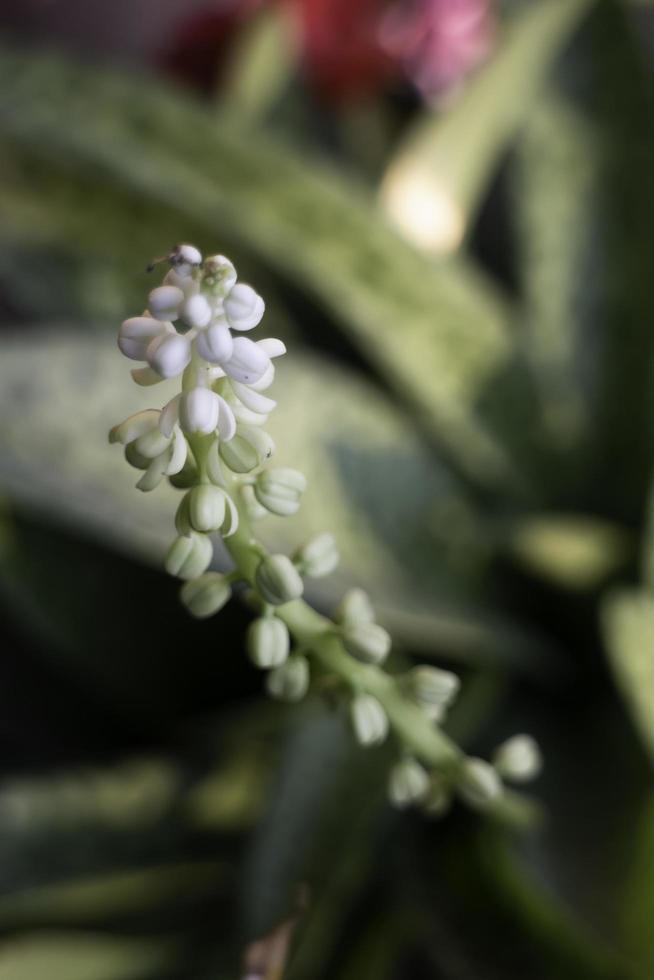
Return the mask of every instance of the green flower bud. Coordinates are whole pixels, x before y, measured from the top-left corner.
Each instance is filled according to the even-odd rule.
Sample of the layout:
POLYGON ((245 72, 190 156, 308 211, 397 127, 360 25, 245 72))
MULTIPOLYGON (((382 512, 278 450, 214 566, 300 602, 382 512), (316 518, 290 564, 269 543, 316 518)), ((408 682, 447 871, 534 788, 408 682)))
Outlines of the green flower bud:
POLYGON ((403 809, 424 799, 429 789, 429 775, 423 766, 414 759, 407 757, 392 767, 389 777, 388 790, 390 802, 398 808, 403 809))
POLYGON ((182 469, 179 473, 169 476, 169 481, 171 485, 178 489, 185 489, 190 488, 196 484, 198 479, 198 474, 197 467, 189 454, 182 469))
POLYGON ((471 806, 481 809, 488 806, 492 801, 499 797, 502 791, 502 785, 500 777, 491 764, 481 759, 472 757, 466 759, 463 763, 457 787, 462 798, 471 806))
POLYGON ((363 693, 355 695, 350 706, 350 719, 354 735, 359 744, 365 747, 377 745, 383 742, 388 734, 389 724, 385 711, 377 699, 370 695, 363 693))
POLYGON ((306 489, 306 478, 298 471, 288 468, 277 468, 264 471, 258 475, 254 488, 255 495, 260 504, 269 511, 280 516, 292 516, 298 511, 302 494, 306 489))
POLYGON ((374 664, 381 664, 389 654, 391 646, 391 637, 384 628, 374 623, 359 623, 345 627, 342 633, 343 643, 350 654, 357 659, 365 663, 374 664))
POLYGON ((258 503, 252 486, 246 484, 241 487, 241 497, 245 506, 248 518, 251 520, 259 520, 267 515, 268 511, 258 503))
POLYGON ((524 734, 514 736, 500 745, 494 754, 493 761, 497 770, 505 779, 518 783, 527 782, 534 778, 540 773, 542 766, 542 757, 538 745, 531 736, 524 734))
POLYGON ((143 434, 135 441, 134 446, 135 451, 141 456, 151 460, 165 452, 170 444, 170 438, 162 434, 157 427, 143 434))
POLYGON ((422 665, 411 669, 403 679, 403 685, 408 695, 435 720, 440 720, 444 711, 453 701, 457 694, 460 687, 460 680, 455 674, 429 665, 422 665))
POLYGON ((220 457, 231 470, 236 473, 248 473, 260 465, 261 460, 254 446, 241 435, 237 434, 227 442, 221 441, 219 448, 220 457))
POLYGON ((135 442, 131 442, 125 446, 124 454, 125 458, 129 465, 140 470, 147 470, 151 463, 151 459, 138 452, 135 442))
POLYGON ((202 532, 209 532, 218 530, 223 524, 225 517, 225 495, 222 490, 212 485, 201 485, 193 488, 187 496, 188 500, 188 513, 191 526, 196 530, 202 532))
POLYGON ((303 582, 297 570, 287 556, 281 554, 265 556, 260 563, 255 573, 255 584, 263 600, 274 605, 280 605, 300 597, 303 592, 303 582))
POLYGON ((109 436, 110 443, 114 443, 118 442, 124 445, 130 444, 148 432, 157 429, 160 415, 160 411, 155 409, 149 409, 134 414, 118 425, 114 426, 110 431, 109 436))
POLYGON ((340 558, 334 537, 329 533, 324 533, 315 537, 294 553, 294 560, 302 573, 310 577, 317 578, 330 574, 337 566, 340 558))
POLYGON ((339 624, 346 625, 352 625, 362 623, 373 623, 375 618, 374 611, 369 597, 365 591, 359 588, 354 588, 347 592, 336 609, 334 618, 339 624))
POLYGON ((213 551, 210 539, 206 535, 192 533, 178 537, 170 547, 165 560, 165 568, 169 574, 184 579, 193 579, 205 572, 212 559, 213 551))
POLYGON ((424 812, 430 816, 435 817, 443 816, 450 809, 452 798, 451 787, 441 774, 437 773, 432 773, 430 777, 427 793, 421 802, 421 806, 424 812))
POLYGON ((293 655, 284 663, 269 672, 266 679, 267 692, 273 697, 279 700, 291 702, 298 702, 304 697, 308 690, 310 679, 310 671, 307 659, 300 655, 293 655))
POLYGON ((187 582, 181 589, 181 599, 191 614, 197 618, 207 618, 218 612, 229 600, 231 596, 231 588, 224 575, 216 572, 207 572, 187 582))
POLYGON ((288 629, 283 621, 273 616, 263 616, 253 621, 248 628, 246 639, 247 650, 250 658, 256 666, 265 669, 278 667, 286 661, 289 653, 290 639, 288 629))

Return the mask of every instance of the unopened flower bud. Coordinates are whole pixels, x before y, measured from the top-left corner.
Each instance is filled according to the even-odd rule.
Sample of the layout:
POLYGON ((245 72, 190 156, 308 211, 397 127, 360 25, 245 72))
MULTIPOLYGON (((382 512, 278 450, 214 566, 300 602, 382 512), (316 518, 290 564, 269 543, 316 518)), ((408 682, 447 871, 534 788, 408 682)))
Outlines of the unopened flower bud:
POLYGON ((214 323, 199 333, 196 342, 197 350, 201 357, 212 363, 223 363, 231 358, 233 351, 233 339, 227 325, 223 323, 214 323))
POLYGON ((266 687, 269 694, 276 699, 289 702, 299 702, 305 695, 309 687, 310 679, 310 671, 307 659, 301 655, 293 655, 286 660, 286 662, 270 671, 266 679, 266 687))
POLYGON ((464 760, 458 782, 458 790, 462 798, 470 805, 477 808, 483 808, 487 806, 494 800, 499 797, 502 791, 501 779, 492 765, 484 760, 472 757, 464 760))
POLYGON ((381 664, 388 656, 391 646, 391 637, 384 628, 374 623, 359 623, 350 625, 344 628, 342 634, 343 643, 350 654, 357 659, 367 664, 381 664))
POLYGON ((315 537, 297 551, 294 556, 294 560, 302 573, 310 577, 316 578, 328 575, 337 567, 340 557, 333 535, 327 532, 315 537))
POLYGON ((289 653, 290 639, 288 629, 283 621, 274 616, 264 616, 254 620, 248 628, 246 642, 249 657, 256 666, 263 669, 278 667, 286 661, 289 653))
POLYGON ((135 439, 134 448, 139 455, 148 459, 153 459, 163 453, 170 446, 170 438, 162 434, 158 428, 154 428, 135 439))
POLYGON ((391 770, 389 775, 388 792, 391 803, 398 808, 403 809, 421 801, 425 798, 429 788, 429 775, 423 766, 413 758, 406 758, 396 764, 391 770))
POLYGON ((224 305, 225 314, 231 328, 240 331, 246 331, 255 328, 263 317, 265 306, 263 299, 258 295, 252 287, 246 284, 241 283, 234 286, 225 300, 224 305))
POLYGON ((501 776, 510 781, 518 783, 527 782, 534 778, 540 773, 542 766, 542 756, 536 741, 529 735, 524 734, 511 737, 497 748, 493 758, 494 765, 501 776))
POLYGON ((303 583, 301 577, 289 558, 284 555, 278 554, 265 556, 261 561, 256 571, 255 580, 256 586, 264 601, 276 605, 280 605, 298 598, 303 594, 303 583))
POLYGON ((111 429, 109 435, 109 442, 114 443, 118 442, 124 445, 128 445, 147 433, 157 428, 160 415, 160 411, 153 409, 149 409, 135 413, 122 422, 111 429))
POLYGON ((250 472, 261 463, 260 457, 252 443, 238 433, 228 442, 221 442, 219 449, 220 456, 227 466, 235 473, 241 474, 250 472))
POLYGON ((218 425, 220 406, 220 400, 218 395, 207 387, 196 387, 184 393, 181 398, 179 405, 179 414, 181 429, 188 434, 198 433, 209 434, 215 431, 218 425))
POLYGON ((251 520, 259 520, 268 515, 268 511, 260 505, 255 496, 253 487, 249 485, 244 485, 241 489, 241 497, 245 506, 248 518, 251 520))
POLYGON ((177 538, 170 547, 165 560, 165 568, 169 574, 184 579, 190 579, 195 578, 205 572, 211 561, 213 550, 210 539, 205 535, 192 533, 177 538))
POLYGON ((335 611, 334 617, 336 622, 345 626, 363 623, 374 623, 375 614, 369 597, 365 591, 359 588, 353 588, 346 593, 335 611))
POLYGON ((427 793, 421 802, 421 806, 424 812, 432 817, 439 817, 445 814, 449 810, 452 800, 452 796, 451 787, 448 781, 439 773, 431 773, 427 793))
POLYGON ((225 372, 229 377, 244 384, 250 384, 259 380, 268 368, 270 361, 267 355, 260 346, 247 338, 238 337, 233 340, 232 357, 222 365, 225 372))
POLYGON ((166 335, 164 325, 158 320, 151 317, 141 316, 125 320, 121 326, 118 339, 118 347, 125 356, 131 359, 141 361, 146 360, 148 347, 155 338, 166 335))
POLYGON ((224 492, 217 487, 210 485, 201 485, 193 488, 188 495, 188 513, 191 526, 196 530, 202 532, 218 531, 224 522, 226 505, 224 492))
POLYGON ((186 489, 195 485, 198 480, 198 472, 195 463, 188 454, 183 467, 177 474, 168 477, 170 482, 176 489, 186 489))
POLYGON ((197 618, 207 618, 218 612, 229 600, 231 596, 231 588, 224 575, 216 572, 206 572, 198 577, 186 582, 180 593, 182 601, 192 615, 197 618))
POLYGON ((184 301, 184 292, 179 287, 172 285, 162 285, 152 290, 149 295, 148 300, 148 308, 151 314, 159 320, 171 322, 177 319, 179 314, 179 308, 184 301))
POLYGON ((230 260, 222 255, 213 255, 204 260, 204 270, 203 289, 209 292, 209 294, 218 298, 224 297, 235 285, 237 278, 236 270, 230 260))
POLYGON ((427 665, 422 665, 411 669, 403 679, 403 685, 408 695, 418 704, 435 720, 439 720, 442 715, 442 711, 452 703, 456 696, 460 687, 460 680, 456 675, 448 671, 427 665))
POLYGON ((151 368, 163 378, 168 379, 176 377, 181 374, 191 359, 191 343, 187 336, 174 333, 167 333, 154 339, 147 348, 147 360, 151 368))
POLYGON ((206 297, 199 292, 185 300, 180 310, 180 314, 185 323, 192 329, 200 329, 206 327, 209 323, 211 319, 212 313, 211 307, 206 297))
POLYGON ((370 695, 361 692, 353 698, 350 707, 350 719, 355 737, 359 744, 366 747, 381 744, 388 734, 389 724, 387 716, 382 706, 377 699, 370 695))
POLYGON ((298 511, 302 494, 306 489, 306 478, 299 471, 288 468, 273 468, 265 471, 258 476, 254 488, 255 495, 260 504, 269 511, 280 516, 292 516, 298 511))
POLYGON ((171 267, 176 271, 178 275, 185 277, 190 275, 194 268, 198 267, 202 262, 202 255, 196 247, 188 244, 182 244, 176 246, 171 252, 168 257, 171 267))

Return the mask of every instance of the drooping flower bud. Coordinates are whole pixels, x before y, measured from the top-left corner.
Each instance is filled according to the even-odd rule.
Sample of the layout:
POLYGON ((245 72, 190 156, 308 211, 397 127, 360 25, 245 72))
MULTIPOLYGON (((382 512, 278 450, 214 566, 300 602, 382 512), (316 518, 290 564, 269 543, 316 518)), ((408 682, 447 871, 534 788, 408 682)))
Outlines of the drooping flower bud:
POLYGON ((154 339, 168 335, 164 324, 160 321, 151 317, 141 316, 125 320, 121 326, 118 339, 118 347, 125 356, 133 360, 146 361, 148 347, 154 339))
POLYGON ((542 766, 542 755, 536 742, 530 735, 522 734, 513 736, 499 746, 494 753, 493 762, 501 776, 510 781, 518 783, 528 782, 540 773, 542 766))
POLYGON ((192 615, 198 618, 207 618, 218 612, 229 600, 231 596, 231 588, 224 575, 216 572, 206 572, 198 577, 186 582, 180 593, 182 601, 192 615))
POLYGON ((210 539, 204 534, 193 533, 178 537, 171 546, 164 562, 167 572, 172 575, 184 579, 193 579, 205 572, 211 561, 213 553, 213 549, 210 539))
POLYGON ((500 796, 502 789, 501 780, 497 772, 491 764, 482 759, 471 757, 464 760, 459 777, 457 788, 460 795, 469 805, 481 809, 487 806, 500 796))
POLYGON ((387 631, 379 625, 374 623, 358 623, 346 626, 342 632, 343 643, 350 654, 361 662, 379 665, 386 659, 390 651, 391 645, 391 638, 387 631))
POLYGON ((423 766, 413 758, 405 758, 392 767, 389 775, 388 792, 391 803, 399 809, 404 809, 415 803, 421 802, 426 796, 429 789, 429 775, 423 766))
POLYGON ((432 717, 437 720, 442 710, 446 708, 453 702, 460 688, 460 680, 454 673, 427 665, 420 665, 409 671, 403 679, 403 686, 407 694, 432 717))
POLYGON ((334 537, 331 533, 326 532, 316 536, 295 552, 293 559, 301 573, 310 577, 316 578, 328 575, 337 567, 340 557, 334 537))
POLYGON ((375 619, 375 614, 369 597, 365 591, 359 588, 353 588, 346 593, 335 611, 334 617, 336 622, 345 626, 367 623, 373 623, 375 619))
POLYGON ((298 598, 302 595, 304 586, 301 577, 289 558, 281 554, 265 556, 260 562, 255 575, 256 586, 264 601, 274 605, 280 605, 298 598))
POLYGON ((354 735, 359 744, 365 747, 381 744, 385 739, 388 733, 389 723, 387 716, 382 706, 377 699, 367 693, 359 693, 353 698, 350 705, 350 719, 354 735))
POLYGON ((288 468, 273 468, 265 471, 258 475, 254 488, 255 495, 260 504, 271 512, 280 516, 291 516, 299 510, 301 495, 306 489, 306 478, 299 471, 288 468))
POLYGON ((198 433, 209 434, 215 431, 218 425, 220 408, 220 400, 218 395, 208 388, 202 387, 197 387, 183 393, 179 405, 179 417, 182 430, 188 434, 198 433))
POLYGON ((297 654, 288 658, 286 662, 270 671, 266 679, 266 687, 269 694, 276 699, 289 702, 299 702, 305 695, 309 687, 310 679, 310 671, 308 661, 304 656, 297 654))
POLYGON ((175 285, 162 285, 152 290, 148 297, 148 308, 150 313, 159 320, 171 322, 177 319, 179 315, 179 309, 185 298, 183 290, 175 285))
POLYGON ((206 297, 199 292, 185 300, 180 310, 180 314, 185 323, 192 329, 200 329, 206 327, 209 323, 211 319, 212 313, 211 307, 206 297))
POLYGON ((113 427, 109 433, 109 442, 127 445, 134 442, 140 437, 148 432, 157 429, 160 415, 159 411, 155 409, 148 409, 131 415, 121 423, 113 427))
POLYGON ((231 328, 240 331, 247 331, 254 328, 262 319, 265 309, 264 301, 255 291, 252 287, 246 284, 240 283, 233 287, 224 302, 225 315, 231 328))
POLYGON ((224 491, 214 485, 201 485, 193 488, 187 496, 188 502, 188 515, 191 526, 197 531, 206 533, 219 530, 225 519, 226 504, 224 491))
POLYGON ((167 333, 152 340, 147 349, 146 358, 151 368, 163 378, 168 379, 176 377, 182 373, 191 360, 191 343, 187 336, 174 333, 167 333))
POLYGON ((272 438, 264 430, 251 426, 239 425, 237 433, 228 443, 221 443, 219 450, 221 457, 229 468, 236 473, 247 473, 261 465, 272 456, 275 447, 272 438))
POLYGON ((200 356, 211 363, 221 364, 229 360, 233 353, 233 338, 226 324, 218 322, 210 325, 199 333, 196 342, 197 349, 200 356))
POLYGON ((270 363, 269 358, 259 345, 244 337, 238 337, 233 340, 232 357, 222 365, 225 372, 229 377, 244 384, 250 384, 259 380, 264 374, 270 363))
POLYGON ((264 616, 254 620, 248 628, 246 640, 246 644, 249 657, 256 666, 263 669, 278 667, 286 661, 289 653, 290 641, 288 629, 283 621, 274 616, 264 616))

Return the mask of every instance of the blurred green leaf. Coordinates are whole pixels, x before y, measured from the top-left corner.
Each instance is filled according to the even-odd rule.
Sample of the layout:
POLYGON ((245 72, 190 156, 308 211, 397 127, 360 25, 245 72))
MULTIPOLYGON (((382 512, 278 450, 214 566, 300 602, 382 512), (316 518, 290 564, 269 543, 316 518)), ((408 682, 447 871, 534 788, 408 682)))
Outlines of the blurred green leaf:
MULTIPOLYGON (((273 518, 263 526, 264 537, 275 547, 296 546, 303 538, 327 529, 335 534, 344 559, 344 573, 313 592, 323 605, 338 599, 347 583, 364 582, 374 595, 383 617, 414 645, 443 648, 452 656, 540 662, 544 649, 519 628, 502 622, 493 612, 478 609, 467 585, 442 564, 438 546, 426 532, 436 500, 461 497, 460 489, 426 451, 407 423, 380 394, 356 375, 309 356, 295 354, 280 366, 276 387, 283 395, 269 425, 279 450, 276 463, 302 467, 311 485, 299 515, 291 522, 273 518)), ((109 427, 138 409, 165 402, 171 383, 159 385, 156 392, 133 386, 125 365, 109 339, 51 328, 6 340, 0 370, 0 482, 17 499, 57 515, 148 561, 159 561, 172 535, 172 518, 180 492, 163 486, 147 498, 133 489, 134 475, 115 448, 105 442, 109 427)), ((29 574, 30 559, 15 566, 29 574)), ((95 602, 108 600, 95 589, 95 602)), ((466 537, 464 547, 476 545, 466 537)))
POLYGON ((7 941, 0 943, 0 975, 3 980, 33 980, 46 976, 52 980, 139 980, 165 964, 171 953, 171 943, 122 938, 112 938, 102 935, 64 933, 44 933, 7 941))
MULTIPOLYGON (((530 399, 507 327, 507 305, 483 277, 463 261, 435 268, 388 229, 359 185, 349 184, 313 160, 298 157, 262 133, 253 134, 166 89, 124 76, 111 76, 41 56, 18 55, 5 50, 0 61, 0 134, 9 147, 68 173, 68 182, 108 181, 179 215, 179 238, 189 228, 205 227, 198 243, 216 245, 216 238, 248 252, 328 312, 415 412, 423 426, 474 479, 487 486, 512 477, 511 492, 524 490, 502 438, 515 431, 514 415, 530 411, 530 399)), ((94 194, 80 199, 79 207, 94 209, 94 194)), ((102 225, 94 222, 94 241, 102 238, 102 225)))
POLYGON ((620 918, 626 949, 635 959, 644 976, 649 977, 654 973, 654 937, 652 933, 652 923, 654 915, 654 801, 651 797, 643 810, 640 822, 631 838, 631 851, 626 871, 620 918))
POLYGON ((603 623, 609 660, 619 687, 641 738, 650 755, 654 755, 654 597, 644 592, 623 590, 608 597, 603 608, 603 623))
POLYGON ((420 118, 407 135, 388 166, 381 193, 386 209, 396 224, 412 242, 430 252, 447 253, 458 247, 495 172, 500 158, 518 128, 524 121, 547 72, 590 5, 591 0, 543 0, 525 6, 499 35, 497 47, 487 63, 468 84, 466 90, 450 110, 420 118))

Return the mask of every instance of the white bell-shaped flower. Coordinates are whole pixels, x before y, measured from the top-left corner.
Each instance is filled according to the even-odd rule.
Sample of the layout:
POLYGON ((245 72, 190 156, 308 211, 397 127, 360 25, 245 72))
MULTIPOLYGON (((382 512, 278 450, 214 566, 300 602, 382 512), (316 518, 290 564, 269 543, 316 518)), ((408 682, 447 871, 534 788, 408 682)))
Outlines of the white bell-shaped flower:
POLYGON ((179 308, 184 301, 185 295, 182 289, 174 285, 162 285, 152 290, 149 295, 148 300, 148 308, 151 314, 159 320, 168 321, 173 321, 177 319, 179 315, 179 308))
POLYGON ((197 387, 183 394, 179 403, 179 417, 182 430, 188 434, 198 433, 209 434, 217 430, 220 412, 221 400, 219 396, 209 388, 197 387))
POLYGON ((251 330, 258 325, 262 318, 265 310, 265 303, 252 287, 246 284, 240 283, 235 285, 224 301, 224 307, 225 315, 232 329, 243 331, 251 330))
POLYGON ((196 342, 196 346, 200 356, 211 363, 216 363, 220 364, 227 361, 232 357, 233 349, 233 339, 228 327, 225 323, 215 322, 199 333, 196 342))
POLYGON ((185 323, 190 327, 196 329, 200 329, 205 327, 209 324, 212 314, 212 309, 206 297, 203 294, 199 293, 191 296, 183 302, 180 313, 185 323))
POLYGON ((269 357, 259 345, 244 337, 236 337, 233 342, 233 350, 231 358, 222 365, 227 375, 235 380, 244 384, 251 384, 260 380, 267 370, 270 363, 269 357))
POLYGON ((145 361, 149 344, 155 339, 166 334, 166 325, 159 320, 146 316, 128 318, 121 326, 118 339, 118 347, 125 356, 134 360, 145 361))
POLYGON ((186 336, 175 333, 171 333, 154 339, 147 348, 146 358, 151 368, 163 378, 173 378, 181 374, 191 360, 191 340, 186 336))

